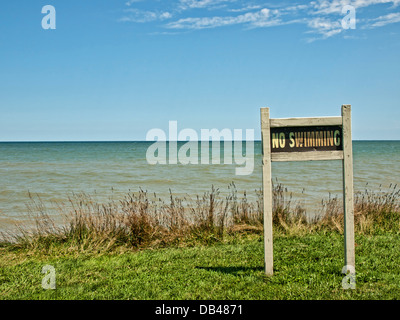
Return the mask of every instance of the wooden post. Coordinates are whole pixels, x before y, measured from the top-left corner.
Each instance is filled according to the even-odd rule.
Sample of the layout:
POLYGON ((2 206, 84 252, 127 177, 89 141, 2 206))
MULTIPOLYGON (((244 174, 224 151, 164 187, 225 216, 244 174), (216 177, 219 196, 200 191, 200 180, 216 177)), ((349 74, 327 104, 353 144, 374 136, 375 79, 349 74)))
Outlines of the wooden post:
POLYGON ((353 184, 353 167, 352 146, 351 123, 351 105, 342 105, 343 133, 343 192, 344 214, 344 234, 345 256, 345 265, 349 271, 354 272, 355 264, 355 255, 354 232, 354 203, 353 199, 354 195, 353 184), (349 266, 353 267, 352 271, 349 266))
POLYGON ((272 214, 272 187, 271 166, 270 123, 269 108, 261 108, 261 126, 262 148, 262 161, 263 167, 262 171, 263 187, 263 208, 264 214, 263 218, 264 222, 264 243, 265 265, 265 273, 268 275, 273 275, 273 230, 272 225, 273 221, 272 214))

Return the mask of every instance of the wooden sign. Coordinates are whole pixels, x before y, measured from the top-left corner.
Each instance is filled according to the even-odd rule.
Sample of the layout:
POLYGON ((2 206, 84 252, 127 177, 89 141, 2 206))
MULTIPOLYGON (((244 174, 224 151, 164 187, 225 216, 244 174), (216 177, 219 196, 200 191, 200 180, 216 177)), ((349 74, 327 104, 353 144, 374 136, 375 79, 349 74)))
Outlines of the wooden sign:
POLYGON ((326 151, 343 150, 342 137, 342 131, 340 126, 327 126, 323 127, 317 126, 312 127, 293 127, 271 128, 271 152, 297 152, 320 151, 326 151))
POLYGON ((269 108, 261 108, 261 126, 263 157, 263 193, 264 227, 265 271, 268 275, 273 275, 273 263, 272 194, 271 161, 299 161, 322 160, 342 160, 343 168, 343 195, 345 222, 344 228, 345 244, 345 264, 348 270, 355 270, 354 229, 353 184, 353 171, 351 125, 351 105, 342 105, 342 115, 338 117, 302 118, 270 119, 269 114, 269 108))

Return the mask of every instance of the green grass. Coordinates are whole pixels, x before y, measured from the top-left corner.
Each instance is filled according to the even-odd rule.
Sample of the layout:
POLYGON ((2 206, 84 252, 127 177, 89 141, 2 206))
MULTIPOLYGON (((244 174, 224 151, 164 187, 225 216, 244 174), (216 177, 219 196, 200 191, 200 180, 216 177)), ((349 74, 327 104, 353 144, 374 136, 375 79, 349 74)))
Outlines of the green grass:
POLYGON ((376 235, 356 235, 356 289, 342 289, 343 245, 343 234, 332 231, 290 236, 277 233, 274 240, 274 275, 268 278, 264 273, 263 239, 261 235, 255 234, 229 238, 221 242, 206 246, 198 245, 192 247, 147 249, 138 251, 127 250, 108 252, 96 252, 79 253, 74 250, 69 253, 67 244, 61 244, 49 251, 33 251, 26 248, 5 247, 0 249, 0 299, 184 299, 384 299, 400 299, 400 233, 389 232, 376 235), (56 290, 46 290, 42 288, 41 281, 44 276, 41 272, 43 266, 48 264, 54 266, 56 273, 56 290))
POLYGON ((274 186, 273 201, 274 248, 274 275, 268 278, 264 272, 262 196, 257 192, 258 200, 249 203, 245 194, 241 199, 232 183, 230 196, 222 199, 215 188, 201 197, 179 199, 171 195, 168 202, 146 193, 129 194, 118 202, 114 201, 104 204, 95 203, 88 194, 75 195, 67 205, 58 206, 61 214, 67 217, 66 224, 59 226, 53 221, 46 205, 34 197, 29 207, 34 219, 34 229, 19 228, 14 232, 0 235, 0 299, 70 299, 131 299, 150 300, 173 299, 184 300, 313 299, 400 299, 400 191, 395 184, 388 192, 370 191, 355 195, 356 288, 344 290, 341 283, 345 275, 341 273, 344 264, 343 207, 338 198, 331 198, 323 202, 322 215, 314 220, 307 219, 305 211, 293 201, 281 184, 274 186), (46 265, 54 266, 56 274, 56 290, 42 289, 42 268, 46 265))

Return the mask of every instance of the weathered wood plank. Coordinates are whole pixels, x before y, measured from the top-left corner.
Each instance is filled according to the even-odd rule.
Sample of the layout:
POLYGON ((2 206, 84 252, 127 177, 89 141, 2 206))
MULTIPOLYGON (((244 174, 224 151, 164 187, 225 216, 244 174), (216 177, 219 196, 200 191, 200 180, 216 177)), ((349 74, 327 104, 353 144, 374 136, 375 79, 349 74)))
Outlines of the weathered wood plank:
POLYGON ((272 186, 271 165, 270 122, 269 108, 261 108, 260 112, 261 114, 261 130, 262 140, 263 164, 262 168, 263 174, 262 173, 263 181, 263 200, 264 222, 264 238, 265 272, 268 275, 273 275, 273 229, 272 225, 273 221, 272 212, 272 186))
POLYGON ((352 266, 354 271, 355 265, 355 255, 354 232, 354 204, 353 175, 353 166, 352 145, 351 122, 351 105, 342 105, 343 129, 343 182, 344 216, 345 254, 345 266, 352 266))
POLYGON ((330 160, 342 160, 344 156, 343 155, 343 151, 321 151, 299 152, 289 152, 271 153, 271 161, 275 162, 294 161, 307 161, 330 160))
POLYGON ((342 125, 342 117, 327 117, 315 118, 312 117, 308 118, 282 118, 270 119, 270 128, 281 127, 286 127, 307 126, 333 126, 342 125))

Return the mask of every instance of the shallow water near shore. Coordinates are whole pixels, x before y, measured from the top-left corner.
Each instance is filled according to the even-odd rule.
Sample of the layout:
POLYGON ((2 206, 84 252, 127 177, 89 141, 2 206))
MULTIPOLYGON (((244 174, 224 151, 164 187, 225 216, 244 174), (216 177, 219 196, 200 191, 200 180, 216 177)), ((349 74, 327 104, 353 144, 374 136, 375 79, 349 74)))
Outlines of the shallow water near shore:
MULTIPOLYGON (((14 142, 0 143, 0 231, 8 228, 16 221, 25 221, 30 193, 39 196, 43 202, 66 201, 72 193, 84 192, 92 196, 95 201, 105 202, 111 199, 117 200, 128 192, 138 192, 140 188, 168 200, 170 190, 176 196, 195 196, 211 190, 212 185, 220 190, 222 197, 229 192, 228 185, 234 181, 240 198, 245 190, 248 200, 256 199, 256 191, 262 187, 261 160, 261 142, 254 143, 254 169, 250 175, 235 175, 235 169, 242 167, 233 160, 231 164, 225 164, 222 154, 220 164, 180 164, 149 164, 146 159, 146 152, 153 142, 14 142)), ((337 160, 329 161, 272 163, 272 175, 275 182, 282 183, 292 195, 294 201, 300 202, 311 216, 317 214, 322 199, 326 199, 330 196, 342 196, 342 162, 337 160)), ((383 191, 400 182, 400 141, 353 141, 354 183, 355 192, 364 190, 383 191)), ((185 143, 179 141, 178 150, 185 143)), ((245 154, 244 146, 241 153, 245 154)))

